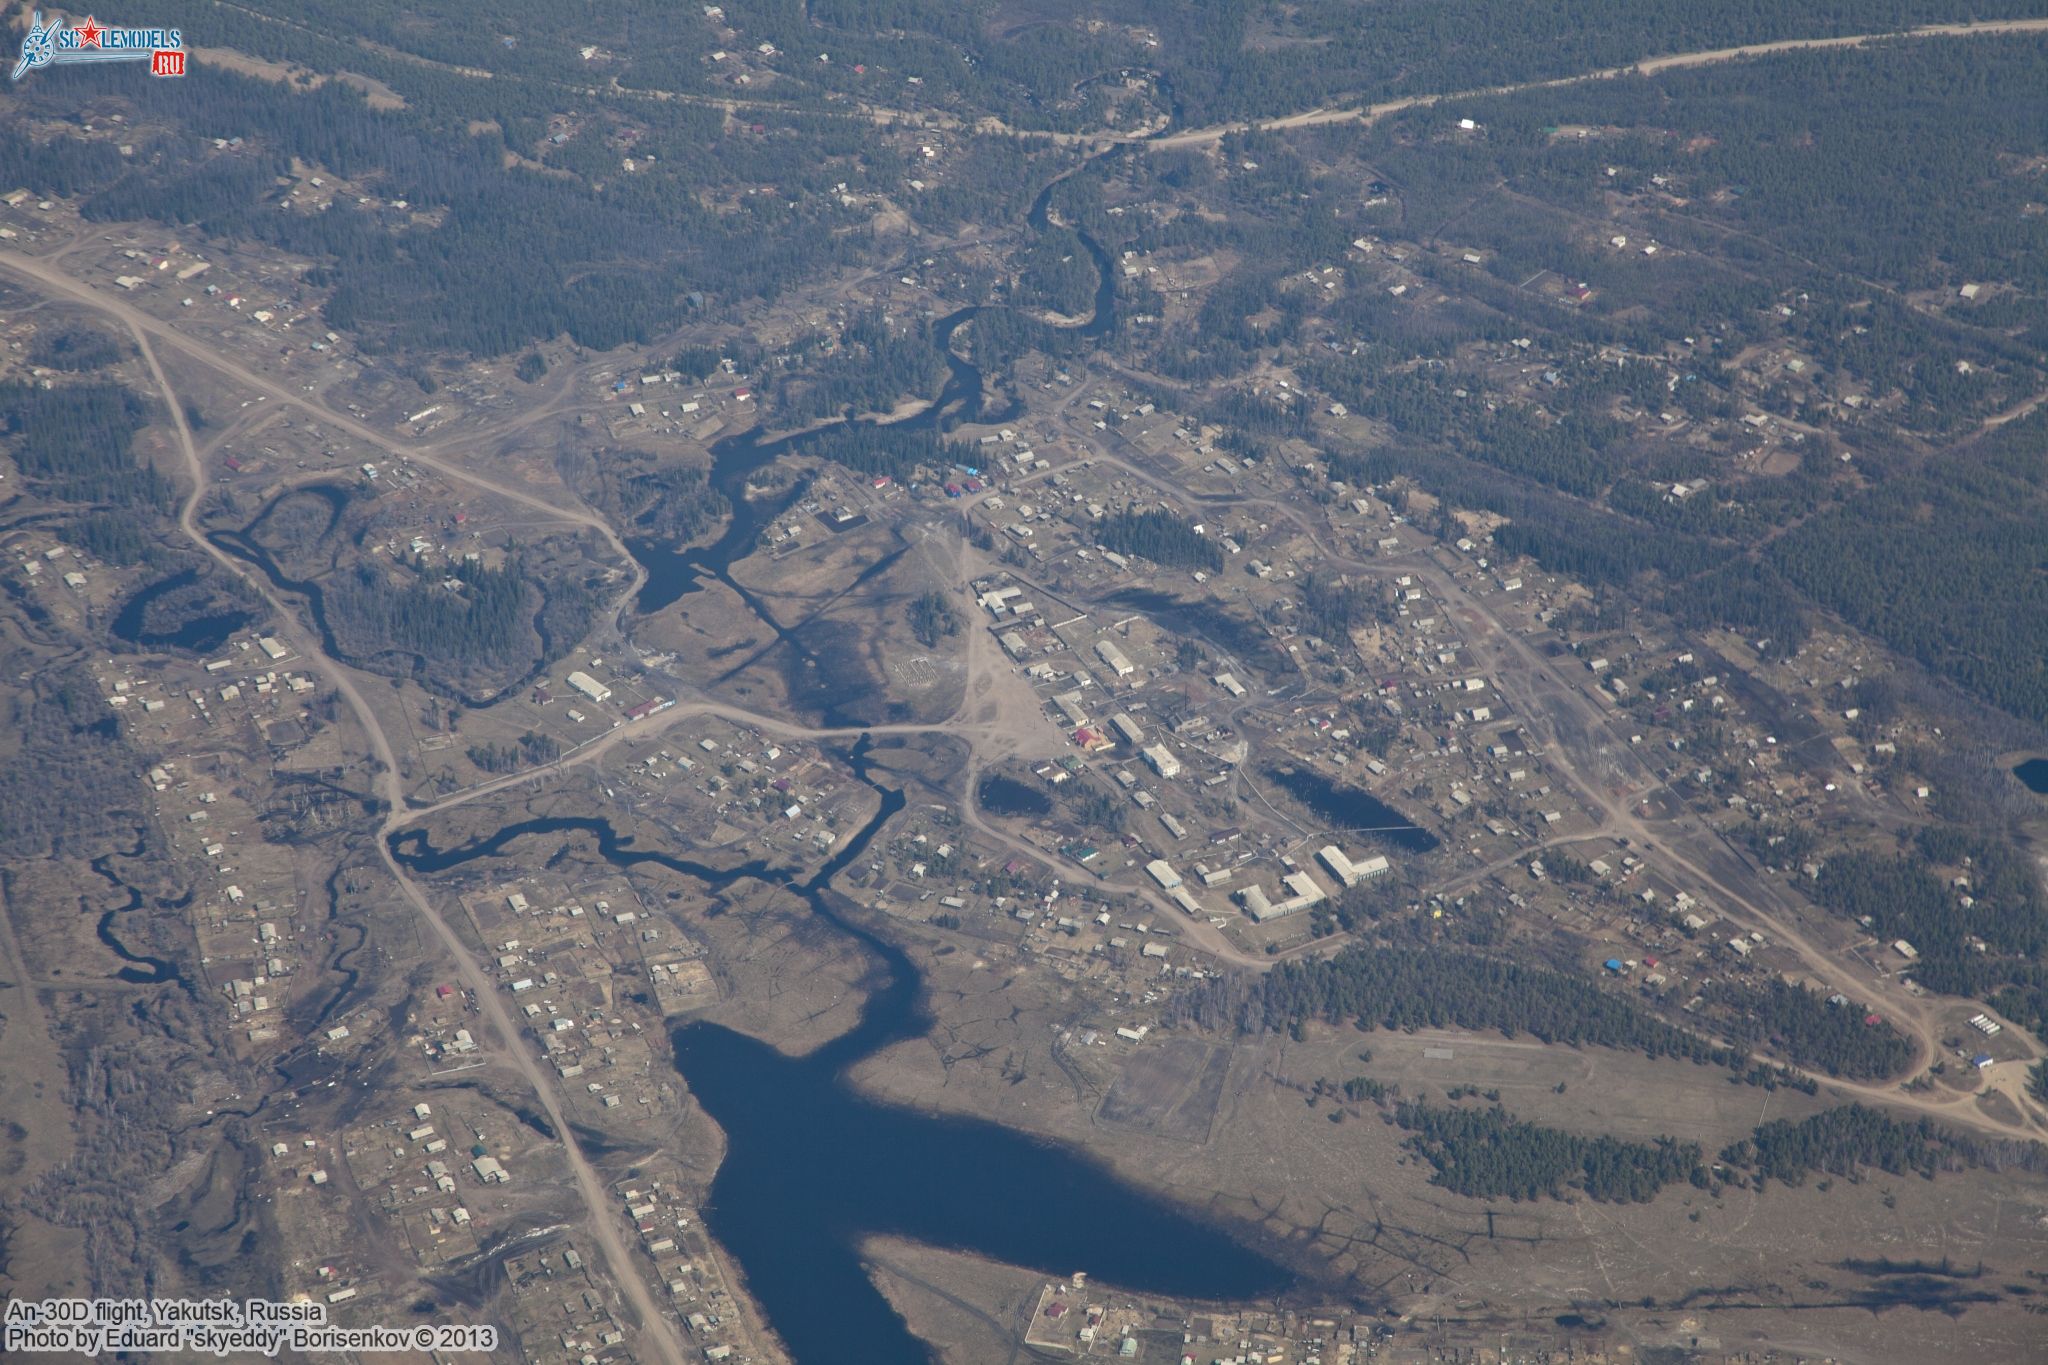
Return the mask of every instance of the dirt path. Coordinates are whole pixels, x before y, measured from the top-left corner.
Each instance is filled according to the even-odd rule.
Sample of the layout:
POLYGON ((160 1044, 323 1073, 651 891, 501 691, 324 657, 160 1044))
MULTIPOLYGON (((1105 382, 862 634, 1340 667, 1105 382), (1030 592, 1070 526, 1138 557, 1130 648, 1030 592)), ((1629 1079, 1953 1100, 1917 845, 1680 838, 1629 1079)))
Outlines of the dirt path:
MULTIPOLYGON (((1941 1055, 1938 1001, 1911 996, 1894 977, 1872 980, 1816 945, 1792 923, 1795 909, 1787 894, 1756 872, 1680 802, 1677 816, 1652 821, 1641 814, 1642 804, 1666 786, 1611 727, 1608 712, 1428 555, 1416 553, 1368 561, 1355 559, 1334 548, 1298 506, 1274 499, 1238 499, 1237 506, 1257 505, 1293 524, 1316 548, 1320 562, 1344 571, 1378 577, 1412 573, 1461 624, 1475 662, 1540 742, 1546 760, 1598 821, 1601 835, 1622 836, 1773 936, 1776 943, 1793 951, 1813 976, 1828 981, 1854 981, 1916 1047, 1910 1076, 1918 1076, 1941 1055), (1597 759, 1610 771, 1592 770, 1597 759)), ((2009 1123, 1977 1111, 1972 1094, 1929 1095, 1904 1091, 1898 1082, 1863 1084, 1792 1068, 1825 1086, 2008 1138, 2039 1139, 2045 1130, 2036 1122, 2009 1123)), ((1092 444, 1090 453, 1181 503, 1201 502, 1136 462, 1092 444)), ((2022 1066, 2041 1054, 2037 1045, 2022 1066)), ((1313 944, 1289 956, 1314 952, 1313 944)))
MULTIPOLYGON (((94 290, 27 268, 9 252, 0 262, 59 292, 111 313, 128 327, 167 411, 192 486, 178 513, 178 528, 201 550, 266 600, 299 654, 335 688, 357 720, 378 766, 372 779, 394 817, 405 808, 400 771, 388 738, 349 670, 322 652, 319 640, 301 624, 265 581, 213 544, 197 526, 196 513, 207 487, 202 459, 178 397, 151 344, 154 337, 174 338, 178 348, 200 351, 200 359, 259 390, 312 409, 330 421, 334 415, 209 353, 130 308, 102 298, 94 290)), ((441 943, 498 1035, 504 1056, 516 1066, 553 1124, 587 1215, 584 1225, 598 1244, 613 1277, 641 1322, 643 1346, 666 1365, 684 1365, 685 1348, 670 1319, 658 1308, 619 1231, 616 1206, 578 1144, 559 1097, 510 1018, 500 992, 425 893, 405 873, 380 838, 379 851, 404 897, 441 943)), ((514 500, 545 508, 538 499, 492 485, 514 500)), ((384 443, 360 423, 340 423, 365 439, 384 443)), ((598 526, 596 519, 571 513, 569 519, 598 526)))
POLYGON ((1257 130, 1279 130, 1344 123, 1370 124, 1389 114, 1455 100, 1509 95, 1535 90, 1560 88, 1629 75, 1647 76, 1792 51, 1852 48, 1886 40, 1999 35, 2048 32, 2048 19, 2011 19, 1921 26, 1907 30, 1781 41, 1650 57, 1631 64, 1562 77, 1436 94, 1411 96, 1364 106, 1315 109, 1267 120, 1246 120, 1147 139, 1119 135, 1097 136, 1099 142, 1124 142, 1164 149, 1210 144, 1236 133, 1257 130))
MULTIPOLYGON (((1631 75, 1644 76, 1796 51, 1852 48, 1890 40, 2003 35, 2048 32, 2048 19, 2024 18, 1933 24, 1908 29, 1777 41, 1647 57, 1628 64, 1554 78, 1406 97, 1367 105, 1317 108, 1267 119, 1250 119, 1160 135, 1155 131, 1107 131, 1070 132, 1013 128, 994 116, 977 117, 970 126, 975 133, 1097 149, 1119 146, 1171 149, 1214 144, 1231 135, 1254 130, 1281 130, 1346 123, 1370 124, 1389 114, 1461 99, 1498 96, 1563 87, 1631 75)), ((801 108, 781 102, 617 84, 597 86, 564 81, 536 81, 562 93, 591 98, 623 98, 715 108, 733 119, 752 113, 788 113, 801 108)), ((970 125, 942 110, 907 110, 862 102, 850 108, 800 109, 806 116, 856 120, 882 127, 910 127, 957 133, 970 125)), ((447 66, 409 52, 374 45, 381 55, 480 80, 495 78, 488 70, 447 66)), ((299 23, 288 25, 336 41, 349 40, 299 23)), ((249 9, 239 11, 251 17, 284 23, 249 9)), ((238 53, 226 53, 222 60, 253 61, 238 53)))
MULTIPOLYGON (((19 273, 50 294, 61 295, 118 319, 135 335, 147 354, 150 339, 190 358, 266 398, 299 407, 322 422, 392 456, 431 469, 451 481, 485 491, 542 514, 551 520, 596 531, 627 566, 635 564, 624 542, 608 522, 564 496, 551 499, 474 472, 440 457, 441 442, 413 444, 399 441, 305 393, 292 390, 253 371, 209 345, 191 338, 138 308, 83 283, 45 261, 13 251, 0 251, 0 267, 19 273)), ((153 355, 148 362, 161 387, 170 390, 153 355)), ((204 490, 204 470, 195 464, 193 473, 204 490)), ((456 444, 466 445, 480 438, 471 432, 456 444)), ((182 432, 185 425, 181 410, 176 421, 182 432)), ((515 418, 512 428, 527 424, 515 418)))

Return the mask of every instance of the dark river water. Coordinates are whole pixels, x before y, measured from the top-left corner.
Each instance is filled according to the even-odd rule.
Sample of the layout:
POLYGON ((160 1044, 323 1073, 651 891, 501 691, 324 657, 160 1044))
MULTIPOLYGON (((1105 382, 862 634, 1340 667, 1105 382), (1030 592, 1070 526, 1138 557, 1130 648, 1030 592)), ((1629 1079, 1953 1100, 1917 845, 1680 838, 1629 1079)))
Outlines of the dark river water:
POLYGON ((392 853, 411 869, 429 874, 507 852, 516 844, 577 831, 595 836, 602 856, 623 869, 651 861, 719 887, 747 877, 784 884, 873 961, 860 1018, 852 1029, 805 1056, 791 1058, 754 1039, 708 1022, 685 1023, 672 1034, 676 1063, 692 1093, 727 1135, 728 1150, 702 1210, 710 1232, 731 1252, 774 1328, 803 1365, 928 1361, 932 1356, 869 1281, 858 1247, 864 1237, 885 1232, 1058 1275, 1084 1270, 1099 1281, 1129 1289, 1201 1300, 1262 1300, 1285 1292, 1294 1278, 1283 1267, 1202 1220, 1122 1183, 1099 1164, 1071 1150, 978 1120, 936 1117, 866 1099, 846 1082, 848 1070, 881 1050, 929 1030, 920 976, 907 954, 863 925, 857 909, 826 884, 864 852, 877 829, 904 804, 903 793, 872 781, 866 739, 846 755, 858 777, 882 795, 881 809, 818 873, 800 882, 757 863, 727 871, 631 846, 601 818, 541 819, 510 825, 474 843, 437 851, 422 830, 394 835, 392 853))
MULTIPOLYGON (((291 489, 271 501, 241 530, 209 532, 209 542, 261 572, 275 588, 302 598, 327 656, 361 669, 405 660, 418 675, 429 661, 425 655, 400 649, 389 649, 367 658, 344 649, 333 630, 322 581, 292 577, 258 535, 264 525, 289 499, 315 497, 329 505, 327 529, 304 538, 311 544, 335 528, 351 495, 347 489, 332 485, 312 484, 291 489)), ((444 681, 436 685, 466 706, 482 709, 520 692, 539 678, 555 655, 544 607, 528 621, 539 640, 540 652, 524 675, 491 691, 472 694, 444 681)), ((547 584, 540 582, 543 595, 547 584)))
MULTIPOLYGON (((124 881, 111 867, 112 855, 101 855, 89 863, 93 871, 129 895, 127 904, 107 909, 101 913, 95 924, 95 932, 100 941, 127 964, 116 973, 117 979, 136 984, 153 984, 183 980, 178 967, 171 961, 131 951, 115 933, 116 916, 142 908, 144 898, 141 892, 124 881)), ((124 856, 140 856, 143 847, 139 844, 124 856)))
POLYGON ((146 627, 150 608, 165 597, 193 586, 198 580, 198 571, 188 569, 140 590, 126 602, 111 624, 111 633, 124 641, 151 649, 174 648, 202 654, 218 650, 235 633, 247 627, 254 618, 251 612, 233 609, 180 619, 174 629, 153 632, 146 627))
MULTIPOLYGON (((706 545, 679 549, 658 540, 628 537, 627 546, 648 574, 634 604, 641 613, 657 612, 715 580, 741 596, 772 630, 775 624, 749 592, 731 579, 730 565, 754 551, 762 530, 804 496, 802 483, 775 497, 748 498, 747 487, 759 473, 815 431, 770 438, 757 428, 714 442, 708 482, 726 498, 733 511, 720 537, 706 545)), ((889 425, 906 432, 935 428, 948 429, 961 422, 983 419, 982 378, 979 368, 953 353, 949 345, 955 332, 980 311, 971 307, 955 311, 934 323, 934 338, 949 366, 948 378, 937 400, 916 415, 889 425)))
MULTIPOLYGON (((716 441, 711 448, 712 466, 707 479, 731 504, 731 518, 716 542, 693 548, 678 548, 655 539, 627 537, 628 548, 648 575, 634 603, 640 613, 655 613, 705 586, 707 581, 721 582, 740 595, 772 630, 776 627, 750 593, 731 580, 730 565, 753 551, 763 529, 803 496, 801 484, 779 497, 748 499, 746 489, 755 476, 813 432, 771 438, 758 428, 716 441)), ((997 412, 985 409, 981 369, 952 350, 953 336, 983 310, 971 305, 942 317, 933 324, 933 338, 948 365, 948 377, 937 399, 916 415, 888 425, 904 432, 934 429, 948 432, 963 422, 1001 422, 1015 415, 1015 404, 997 412)), ((1075 230, 1098 270, 1093 316, 1075 329, 1082 337, 1097 338, 1108 333, 1115 319, 1115 277, 1110 254, 1090 233, 1075 230)), ((1055 180, 1038 193, 1027 214, 1027 223, 1036 230, 1047 229, 1055 180)))
MULTIPOLYGON (((435 849, 423 830, 392 836, 392 854, 417 873, 438 873, 480 858, 507 856, 530 839, 551 853, 568 833, 588 834, 614 866, 659 864, 718 888, 746 878, 783 884, 872 961, 856 1026, 806 1056, 791 1058, 754 1039, 706 1021, 687 1023, 672 1033, 676 1064, 697 1100, 726 1133, 729 1148, 702 1210, 709 1230, 734 1256, 772 1325, 803 1365, 922 1361, 932 1358, 867 1277, 859 1247, 868 1235, 892 1234, 1062 1276, 1079 1270, 1114 1286, 1196 1300, 1261 1300, 1280 1294, 1294 1282, 1289 1271, 1206 1221, 1124 1184, 1085 1155, 986 1122, 938 1117, 865 1099, 845 1079, 858 1062, 929 1030, 920 974, 904 952, 865 926, 862 913, 827 884, 865 851, 878 828, 903 805, 903 794, 872 781, 866 739, 845 756, 883 802, 875 817, 814 875, 801 881, 759 863, 725 870, 635 847, 601 817, 526 820, 459 848, 435 849)), ((732 576, 729 568, 754 550, 763 529, 805 494, 801 484, 769 498, 748 499, 748 483, 802 438, 749 431, 714 443, 709 480, 731 503, 731 519, 715 541, 692 549, 628 537, 628 547, 648 573, 635 607, 653 613, 716 581, 733 590, 803 665, 830 663, 803 630, 784 630, 732 576)), ((1010 418, 985 409, 982 373, 952 349, 953 336, 980 311, 970 306, 936 321, 933 334, 950 367, 946 384, 932 405, 897 426, 911 431, 1010 418)), ((1079 234, 1100 272, 1093 317, 1078 330, 1099 337, 1114 325, 1115 285, 1109 252, 1085 232, 1079 234)), ((984 804, 1045 810, 1045 794, 1008 779, 992 778, 981 788, 984 804)), ((1053 184, 1030 207, 1028 223, 1046 229, 1053 184)), ((521 846, 519 857, 549 856, 521 846)))

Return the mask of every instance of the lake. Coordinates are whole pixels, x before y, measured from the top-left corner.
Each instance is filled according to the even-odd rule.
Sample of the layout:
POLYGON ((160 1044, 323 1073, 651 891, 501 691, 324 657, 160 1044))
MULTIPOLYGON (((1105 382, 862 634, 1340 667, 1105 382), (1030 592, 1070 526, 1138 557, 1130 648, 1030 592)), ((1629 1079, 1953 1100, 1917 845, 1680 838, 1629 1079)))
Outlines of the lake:
POLYGON ((2048 758, 2040 757, 2033 757, 2016 764, 2012 770, 2014 774, 2029 790, 2042 795, 2048 795, 2048 758))
POLYGON ((1137 1291, 1208 1301, 1266 1301, 1292 1286, 1292 1272, 1207 1221, 1120 1181, 1104 1166, 1079 1152, 986 1122, 935 1116, 865 1098, 845 1078, 861 1060, 930 1029, 920 974, 906 953, 865 925, 864 912, 827 884, 858 856, 905 797, 871 779, 866 738, 842 756, 883 801, 875 816, 810 877, 799 880, 758 863, 726 871, 634 846, 601 817, 527 820, 455 849, 436 850, 422 830, 392 835, 392 853, 416 872, 439 872, 537 840, 521 857, 544 858, 572 831, 593 834, 603 857, 622 869, 653 862, 719 887, 750 878, 783 884, 873 962, 860 1019, 852 1029, 802 1057, 790 1057, 751 1037, 700 1019, 673 1030, 675 1063, 693 1095, 727 1136, 728 1150, 702 1210, 707 1228, 734 1257, 770 1323, 802 1365, 932 1359, 869 1279, 858 1248, 867 1235, 892 1234, 1061 1276, 1083 1270, 1097 1281, 1137 1291))

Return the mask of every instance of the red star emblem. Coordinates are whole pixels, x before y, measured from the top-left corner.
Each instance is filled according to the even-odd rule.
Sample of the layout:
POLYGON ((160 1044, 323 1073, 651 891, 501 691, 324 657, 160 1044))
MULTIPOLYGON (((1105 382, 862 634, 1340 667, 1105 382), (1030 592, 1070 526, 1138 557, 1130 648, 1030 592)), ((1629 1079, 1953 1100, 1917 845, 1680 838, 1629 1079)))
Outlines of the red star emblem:
POLYGON ((80 48, 99 48, 103 30, 98 26, 94 17, 88 16, 84 23, 73 27, 77 33, 80 48))

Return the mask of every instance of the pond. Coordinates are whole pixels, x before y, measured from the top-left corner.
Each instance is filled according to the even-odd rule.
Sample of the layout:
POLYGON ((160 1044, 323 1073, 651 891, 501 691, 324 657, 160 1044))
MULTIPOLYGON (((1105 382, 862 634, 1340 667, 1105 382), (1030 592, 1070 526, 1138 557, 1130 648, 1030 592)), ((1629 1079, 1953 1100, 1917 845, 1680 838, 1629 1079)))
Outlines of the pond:
POLYGON ((1380 841, 1409 852, 1425 853, 1437 848, 1439 841, 1435 836, 1398 811, 1362 789, 1334 783, 1312 772, 1298 769, 1274 769, 1268 774, 1276 783, 1321 817, 1331 821, 1335 831, 1368 833, 1380 841))

